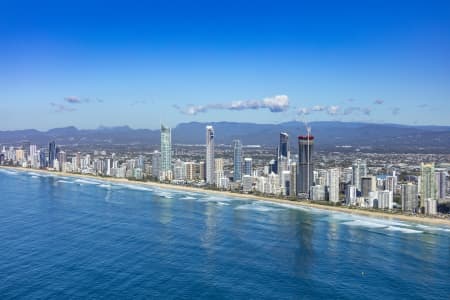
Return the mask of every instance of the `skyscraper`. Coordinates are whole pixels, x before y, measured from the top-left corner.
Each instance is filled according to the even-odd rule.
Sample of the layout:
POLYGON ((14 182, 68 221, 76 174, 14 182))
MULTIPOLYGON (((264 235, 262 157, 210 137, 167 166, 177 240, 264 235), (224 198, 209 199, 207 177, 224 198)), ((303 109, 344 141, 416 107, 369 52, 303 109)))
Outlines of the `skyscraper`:
POLYGON ((305 136, 298 136, 299 150, 298 166, 297 183, 297 193, 302 197, 310 198, 310 189, 313 184, 313 166, 312 155, 313 151, 314 137, 310 135, 308 130, 308 134, 305 136))
POLYGON ((45 149, 41 149, 39 152, 39 167, 42 168, 42 169, 47 167, 48 166, 47 161, 47 157, 45 151, 45 149))
POLYGON ((214 178, 214 182, 218 187, 222 187, 221 184, 221 179, 224 178, 224 160, 221 158, 217 158, 215 159, 214 160, 214 172, 216 172, 212 175, 216 178, 214 178))
POLYGON ((54 160, 57 159, 57 153, 55 141, 53 141, 49 143, 48 166, 51 168, 55 167, 54 166, 54 160))
POLYGON ((370 192, 375 192, 376 190, 376 178, 373 176, 364 176, 360 178, 361 190, 361 196, 367 199, 369 196, 370 192))
POLYGON ((172 178, 172 158, 171 135, 171 129, 161 124, 161 155, 160 176, 159 174, 160 180, 171 180, 172 178))
POLYGON ((206 126, 206 183, 209 184, 214 184, 215 180, 215 171, 214 150, 214 130, 212 126, 206 126))
POLYGON ((249 157, 245 158, 244 159, 244 175, 247 175, 252 176, 252 158, 247 158, 249 157))
POLYGON ((288 158, 289 148, 289 144, 288 137, 289 137, 287 133, 281 132, 280 134, 280 138, 278 150, 278 158, 285 157, 283 158, 288 158))
POLYGON ((347 205, 356 205, 357 195, 356 187, 355 187, 352 185, 347 185, 346 189, 345 190, 345 201, 347 205))
POLYGON ((416 212, 418 205, 418 189, 417 185, 410 183, 406 184, 402 184, 401 187, 401 195, 402 209, 403 211, 412 212, 416 212))
POLYGON ((436 195, 436 185, 435 178, 434 163, 426 164, 422 163, 421 166, 421 186, 420 195, 421 197, 420 202, 420 206, 422 210, 425 210, 425 201, 429 199, 434 199, 435 201, 436 195))
POLYGON ((358 159, 353 163, 352 168, 352 185, 356 187, 358 191, 362 192, 361 191, 361 178, 367 176, 367 165, 365 160, 358 159))
POLYGON ((234 140, 233 143, 234 152, 233 155, 233 165, 234 169, 233 178, 234 181, 240 181, 242 178, 242 145, 240 140, 234 140))
POLYGON ((436 185, 437 199, 444 199, 446 198, 447 182, 447 174, 445 170, 436 170, 435 176, 436 178, 436 185))
POLYGON ((289 190, 290 192, 290 196, 297 196, 297 164, 294 160, 291 164, 290 168, 291 170, 290 175, 291 173, 290 186, 289 190))
POLYGON ((159 178, 160 174, 161 156, 161 154, 159 151, 155 150, 152 154, 152 176, 156 178, 159 178))
POLYGON ((328 188, 327 187, 328 195, 328 200, 333 203, 337 203, 340 201, 339 198, 339 183, 340 173, 338 168, 333 168, 328 170, 327 174, 328 188))
POLYGON ((282 175, 284 171, 289 171, 289 137, 287 133, 281 132, 280 135, 279 144, 277 148, 277 172, 279 175, 280 181, 280 185, 283 186, 286 184, 283 181, 283 177, 282 175))

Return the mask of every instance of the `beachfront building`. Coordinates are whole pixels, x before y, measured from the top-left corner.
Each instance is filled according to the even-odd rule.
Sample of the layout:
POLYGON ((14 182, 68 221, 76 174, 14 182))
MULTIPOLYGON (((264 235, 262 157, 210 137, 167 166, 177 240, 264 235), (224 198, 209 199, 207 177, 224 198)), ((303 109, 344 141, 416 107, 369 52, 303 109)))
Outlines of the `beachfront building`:
POLYGON ((401 187, 401 196, 402 210, 405 212, 416 212, 416 211, 418 207, 418 189, 417 185, 410 183, 406 184, 402 184, 401 187))
POLYGON ((252 174, 252 158, 247 158, 249 157, 245 158, 244 159, 244 170, 243 174, 246 175, 251 176, 252 174))
POLYGON ((215 172, 214 148, 214 130, 212 126, 206 126, 206 166, 205 164, 206 170, 206 183, 209 184, 214 184, 216 179, 215 172))
POLYGON ((427 210, 425 201, 431 199, 436 199, 436 187, 435 176, 434 163, 427 164, 421 163, 421 171, 420 202, 421 211, 426 213, 427 210))
POLYGON ((331 202, 335 204, 340 202, 339 195, 339 183, 340 173, 338 168, 333 168, 328 170, 327 175, 328 179, 327 180, 327 190, 328 198, 329 202, 331 202))
POLYGON ((314 137, 310 135, 308 130, 308 135, 298 137, 299 151, 298 163, 297 186, 297 192, 300 198, 310 198, 310 194, 311 186, 313 186, 313 175, 314 167, 312 159, 314 139, 314 137))
POLYGON ((170 180, 172 179, 172 155, 171 132, 171 128, 165 126, 161 124, 161 161, 159 177, 161 181, 170 180))
POLYGON ((353 163, 352 168, 352 185, 356 187, 358 191, 361 191, 361 178, 367 176, 367 164, 365 160, 358 159, 353 163))
POLYGON ((233 143, 233 181, 240 181, 242 178, 242 144, 240 140, 234 140, 233 143))

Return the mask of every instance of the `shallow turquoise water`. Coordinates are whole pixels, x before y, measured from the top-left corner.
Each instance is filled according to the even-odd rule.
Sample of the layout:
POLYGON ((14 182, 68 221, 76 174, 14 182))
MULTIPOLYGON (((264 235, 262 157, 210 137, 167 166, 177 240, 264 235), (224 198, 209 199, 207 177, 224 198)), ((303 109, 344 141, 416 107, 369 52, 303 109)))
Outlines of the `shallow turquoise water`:
POLYGON ((26 299, 71 298, 201 298, 290 299, 448 299, 450 292, 450 228, 374 219, 346 214, 196 193, 189 193, 138 186, 112 184, 100 181, 0 170, 0 295, 2 299, 22 298, 26 299))

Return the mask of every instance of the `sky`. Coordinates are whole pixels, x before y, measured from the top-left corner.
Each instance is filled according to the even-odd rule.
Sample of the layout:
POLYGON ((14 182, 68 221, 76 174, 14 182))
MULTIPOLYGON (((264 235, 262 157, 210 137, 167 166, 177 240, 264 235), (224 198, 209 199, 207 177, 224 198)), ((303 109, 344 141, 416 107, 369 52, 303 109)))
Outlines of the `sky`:
POLYGON ((18 1, 0 1, 0 130, 8 130, 33 128, 41 130, 69 126, 84 128, 128 125, 134 128, 158 128, 161 122, 171 127, 183 122, 234 121, 238 122, 277 123, 288 121, 336 121, 430 125, 450 125, 450 1, 279 1, 82 1, 18 1))

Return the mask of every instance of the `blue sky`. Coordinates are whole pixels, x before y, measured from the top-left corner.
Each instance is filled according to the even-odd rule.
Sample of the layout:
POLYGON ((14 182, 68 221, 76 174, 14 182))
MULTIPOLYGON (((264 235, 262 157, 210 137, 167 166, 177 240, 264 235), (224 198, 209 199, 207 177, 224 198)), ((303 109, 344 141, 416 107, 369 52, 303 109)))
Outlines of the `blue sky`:
POLYGON ((181 122, 198 121, 244 121, 262 123, 275 123, 293 120, 328 120, 382 122, 406 124, 450 125, 450 1, 255 1, 79 1, 1 1, 0 6, 0 100, 2 112, 1 130, 32 128, 43 129, 73 125, 81 128, 126 125, 136 128, 157 128, 161 120, 172 127, 181 122))

